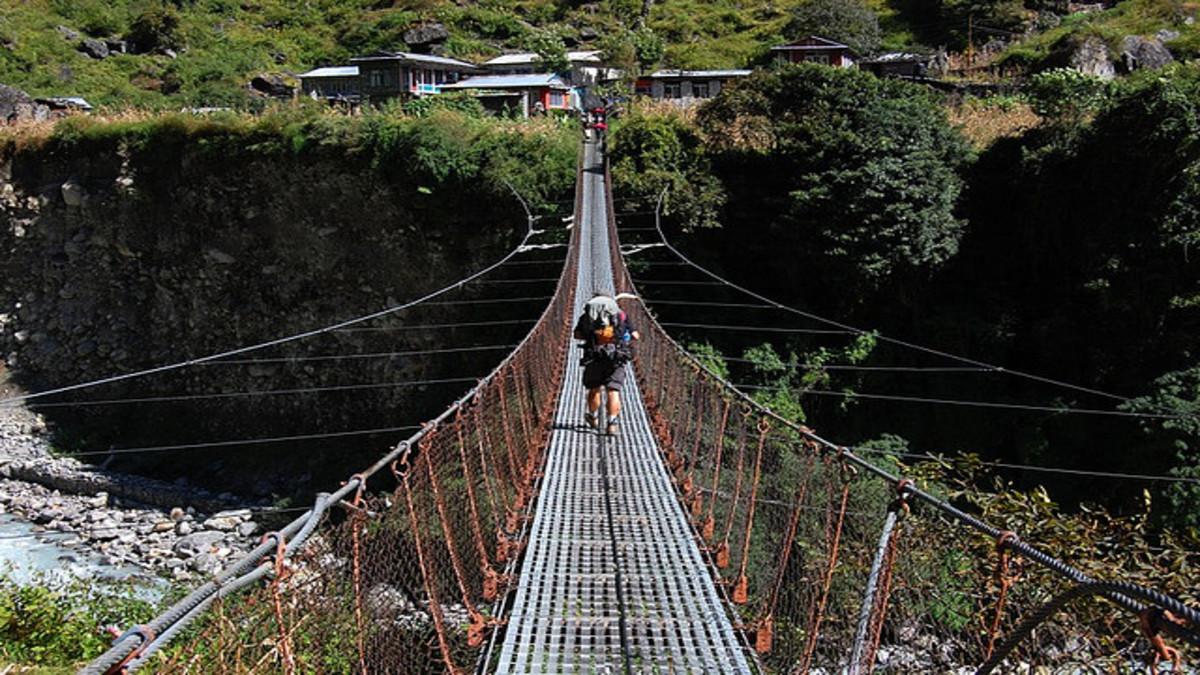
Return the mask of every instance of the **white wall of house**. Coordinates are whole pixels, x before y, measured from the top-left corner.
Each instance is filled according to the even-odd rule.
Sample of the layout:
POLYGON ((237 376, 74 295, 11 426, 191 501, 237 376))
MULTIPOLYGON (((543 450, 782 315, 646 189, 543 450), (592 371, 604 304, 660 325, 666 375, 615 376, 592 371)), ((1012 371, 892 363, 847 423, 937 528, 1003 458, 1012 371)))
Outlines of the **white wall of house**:
POLYGON ((683 105, 690 105, 716 96, 722 88, 723 80, 719 79, 686 79, 673 78, 669 79, 656 79, 651 82, 651 97, 657 100, 665 100, 679 103, 683 105))

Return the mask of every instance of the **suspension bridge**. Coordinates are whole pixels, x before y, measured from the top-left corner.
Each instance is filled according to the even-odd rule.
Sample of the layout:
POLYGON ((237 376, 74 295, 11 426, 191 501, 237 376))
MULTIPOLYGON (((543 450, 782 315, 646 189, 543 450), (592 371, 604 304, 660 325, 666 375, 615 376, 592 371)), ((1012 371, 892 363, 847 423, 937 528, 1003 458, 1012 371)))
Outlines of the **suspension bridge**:
MULTIPOLYGON (((582 304, 593 292, 638 294, 622 255, 603 148, 591 141, 583 145, 568 252, 555 291, 531 331, 497 367, 446 410, 369 467, 318 498, 312 508, 145 625, 131 627, 82 672, 468 673, 805 673, 1054 671, 1128 670, 1145 660, 1179 673, 1181 650, 1200 645, 1200 610, 1164 593, 1113 579, 1096 579, 1010 532, 977 518, 908 479, 759 406, 674 342, 640 298, 622 304, 642 336, 625 392, 620 434, 603 436, 584 424, 578 348, 569 334, 582 304)), ((230 359, 281 340, 177 364, 182 367, 230 359)), ((298 336, 345 329, 393 309, 298 336)), ((531 245, 528 234, 516 250, 476 279, 531 245)))

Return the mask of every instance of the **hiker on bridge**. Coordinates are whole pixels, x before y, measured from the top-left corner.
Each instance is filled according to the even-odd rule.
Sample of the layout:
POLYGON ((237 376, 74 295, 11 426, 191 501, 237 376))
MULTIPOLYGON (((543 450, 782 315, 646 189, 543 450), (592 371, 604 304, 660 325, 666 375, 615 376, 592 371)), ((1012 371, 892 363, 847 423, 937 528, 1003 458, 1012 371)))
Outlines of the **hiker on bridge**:
POLYGON ((599 409, 607 391, 607 434, 616 435, 618 427, 618 418, 621 411, 620 392, 626 377, 625 364, 632 360, 634 342, 640 339, 640 335, 617 304, 617 300, 633 296, 621 293, 616 298, 597 292, 585 305, 574 331, 575 338, 583 341, 582 382, 587 391, 587 411, 584 419, 590 427, 597 428, 599 423, 599 409))

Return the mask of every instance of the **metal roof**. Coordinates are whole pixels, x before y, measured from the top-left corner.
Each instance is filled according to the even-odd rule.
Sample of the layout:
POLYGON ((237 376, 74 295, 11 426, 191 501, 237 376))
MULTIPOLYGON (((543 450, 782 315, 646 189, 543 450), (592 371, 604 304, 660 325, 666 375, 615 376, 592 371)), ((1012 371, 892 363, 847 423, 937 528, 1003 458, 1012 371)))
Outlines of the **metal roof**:
POLYGON ((475 64, 446 57, 404 52, 392 52, 382 51, 365 56, 352 58, 350 62, 356 62, 390 60, 404 61, 412 63, 424 63, 451 66, 474 71, 480 67, 475 64))
MULTIPOLYGON (((484 62, 484 66, 530 65, 541 59, 536 53, 528 52, 504 54, 484 62)), ((599 63, 601 61, 600 52, 596 50, 590 51, 573 51, 567 52, 567 60, 572 63, 579 62, 599 63)))
POLYGON ((75 107, 84 110, 92 110, 93 106, 84 98, 75 96, 68 96, 66 97, 48 97, 35 99, 35 101, 58 107, 75 107))
POLYGON ((324 67, 315 69, 299 75, 300 78, 346 77, 356 77, 360 74, 358 66, 336 66, 334 67, 324 67))
POLYGON ((729 70, 659 70, 645 77, 651 79, 704 79, 744 77, 751 75, 753 71, 746 69, 733 69, 729 70))
POLYGON ((774 51, 807 50, 842 49, 849 49, 849 46, 820 36, 811 35, 806 38, 792 43, 773 47, 770 49, 774 51), (801 44, 806 41, 815 43, 817 44, 801 44))
POLYGON ((543 87, 548 87, 556 89, 569 90, 570 86, 561 78, 554 74, 544 73, 536 74, 504 75, 487 75, 470 77, 453 84, 440 85, 442 89, 509 89, 543 87))
POLYGON ((862 63, 893 63, 916 62, 924 62, 930 60, 931 56, 913 53, 897 52, 893 52, 880 55, 876 57, 862 61, 862 63))

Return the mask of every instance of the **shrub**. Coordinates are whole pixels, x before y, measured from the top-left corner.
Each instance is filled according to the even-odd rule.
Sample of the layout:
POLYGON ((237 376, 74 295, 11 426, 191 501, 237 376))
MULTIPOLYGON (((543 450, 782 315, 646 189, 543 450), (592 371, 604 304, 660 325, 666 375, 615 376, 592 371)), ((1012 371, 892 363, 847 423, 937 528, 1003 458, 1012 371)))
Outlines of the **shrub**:
POLYGON ((13 663, 55 666, 72 666, 99 655, 111 645, 111 637, 100 630, 105 625, 127 626, 145 622, 154 614, 154 608, 150 603, 138 599, 133 587, 115 587, 77 580, 66 583, 49 582, 41 579, 30 585, 20 585, 7 575, 0 578, 0 657, 13 663))

